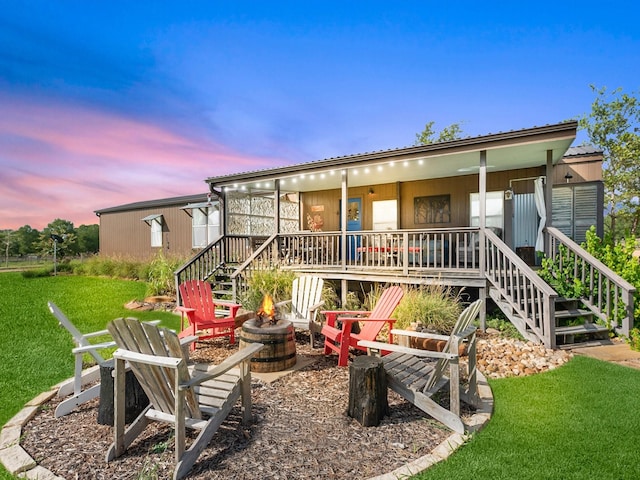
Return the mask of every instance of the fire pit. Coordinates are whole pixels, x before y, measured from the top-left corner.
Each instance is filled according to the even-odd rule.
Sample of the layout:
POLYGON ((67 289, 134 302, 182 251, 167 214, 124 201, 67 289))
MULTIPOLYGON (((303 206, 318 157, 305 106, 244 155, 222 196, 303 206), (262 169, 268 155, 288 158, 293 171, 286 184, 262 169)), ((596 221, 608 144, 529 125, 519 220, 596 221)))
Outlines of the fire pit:
POLYGON ((265 345, 263 349, 251 358, 251 372, 278 372, 294 366, 296 362, 296 356, 295 337, 293 325, 289 321, 277 318, 273 301, 268 294, 264 299, 261 308, 256 312, 257 316, 243 323, 240 337, 239 348, 243 348, 250 343, 261 343, 265 345))

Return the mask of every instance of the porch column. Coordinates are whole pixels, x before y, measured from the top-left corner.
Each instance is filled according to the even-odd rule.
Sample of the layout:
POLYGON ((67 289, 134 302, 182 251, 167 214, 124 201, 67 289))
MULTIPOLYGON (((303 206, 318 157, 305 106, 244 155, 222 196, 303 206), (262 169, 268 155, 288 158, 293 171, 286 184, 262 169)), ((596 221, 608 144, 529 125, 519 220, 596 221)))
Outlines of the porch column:
MULTIPOLYGON (((486 246, 485 230, 486 224, 486 159, 487 153, 485 149, 480 152, 479 181, 479 266, 481 278, 486 282, 485 274, 486 268, 485 260, 486 246)), ((479 312, 480 327, 482 331, 486 331, 486 308, 485 308, 487 293, 486 288, 480 288, 479 293, 483 301, 483 306, 479 312)))
POLYGON ((225 243, 226 245, 228 232, 227 223, 228 225, 227 218, 228 213, 226 208, 227 202, 227 195, 226 188, 222 187, 220 190, 219 200, 220 210, 221 231, 223 240, 223 247, 221 250, 221 262, 224 263, 226 262, 226 248, 224 248, 225 243))
POLYGON ((486 150, 482 150, 480 153, 479 180, 479 224, 480 230, 479 243, 480 247, 479 252, 480 274, 484 277, 485 271, 485 235, 484 231, 486 226, 486 150))
MULTIPOLYGON (((545 201, 546 218, 545 227, 552 226, 552 209, 553 187, 553 173, 554 168, 553 163, 553 150, 547 150, 546 167, 545 201)), ((544 250, 546 255, 550 257, 549 237, 545 230, 544 241, 544 250)))
POLYGON ((275 229, 274 233, 280 233, 281 222, 280 211, 280 180, 276 179, 274 182, 274 229, 275 229))
POLYGON ((340 248, 341 256, 341 265, 342 271, 346 271, 347 247, 347 226, 348 204, 348 172, 345 168, 342 172, 341 181, 341 216, 340 220, 341 242, 340 248))

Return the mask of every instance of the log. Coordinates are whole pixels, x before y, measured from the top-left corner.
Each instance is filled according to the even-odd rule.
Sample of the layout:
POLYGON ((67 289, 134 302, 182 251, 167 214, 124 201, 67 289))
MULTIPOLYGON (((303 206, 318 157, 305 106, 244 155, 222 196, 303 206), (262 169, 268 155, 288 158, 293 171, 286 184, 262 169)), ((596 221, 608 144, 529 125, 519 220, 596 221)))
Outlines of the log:
MULTIPOLYGON (((100 364, 100 375, 101 379, 100 388, 100 399, 97 418, 98 424, 114 426, 114 382, 113 373, 115 368, 113 359, 100 364)), ((125 375, 125 422, 128 424, 134 421, 137 417, 149 404, 149 400, 132 371, 128 370, 125 375)))
POLYGON ((351 363, 349 367, 349 394, 348 415, 357 420, 364 426, 377 426, 388 412, 387 381, 382 359, 378 357, 366 356, 357 356, 351 363))

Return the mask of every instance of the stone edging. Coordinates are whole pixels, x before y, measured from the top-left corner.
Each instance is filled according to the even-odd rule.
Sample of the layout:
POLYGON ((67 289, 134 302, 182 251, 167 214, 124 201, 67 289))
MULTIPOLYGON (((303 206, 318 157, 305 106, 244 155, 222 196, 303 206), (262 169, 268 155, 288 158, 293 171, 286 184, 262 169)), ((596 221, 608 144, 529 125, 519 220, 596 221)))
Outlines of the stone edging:
MULTIPOLYGON (((38 465, 20 445, 20 440, 22 428, 37 413, 38 408, 56 395, 60 385, 68 381, 66 380, 37 396, 26 404, 23 409, 5 424, 0 433, 0 461, 11 474, 30 479, 47 480, 66 480, 38 465)), ((464 435, 453 433, 432 451, 422 457, 386 474, 370 478, 369 480, 396 480, 414 475, 447 458, 468 439, 469 434, 464 435)), ((489 420, 493 411, 493 394, 483 374, 478 371, 478 392, 480 399, 480 406, 472 416, 467 426, 470 434, 482 429, 489 420)))

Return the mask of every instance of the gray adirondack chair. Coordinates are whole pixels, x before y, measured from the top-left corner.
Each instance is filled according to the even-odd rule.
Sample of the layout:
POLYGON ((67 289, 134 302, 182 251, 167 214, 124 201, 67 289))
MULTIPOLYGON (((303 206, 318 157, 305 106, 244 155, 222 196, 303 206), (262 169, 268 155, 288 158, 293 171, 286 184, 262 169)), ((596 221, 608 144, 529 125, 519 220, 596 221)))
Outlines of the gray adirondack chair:
POLYGON ((175 430, 175 467, 173 478, 177 480, 186 475, 238 400, 242 398, 243 424, 251 419, 251 393, 250 358, 262 348, 264 344, 254 343, 238 351, 210 370, 190 372, 187 366, 188 357, 175 332, 127 319, 115 319, 107 327, 119 348, 114 352, 115 366, 114 396, 115 400, 114 415, 115 421, 114 442, 107 451, 106 458, 107 462, 119 457, 151 421, 159 421, 172 424, 175 430), (124 397, 125 362, 129 365, 150 401, 150 405, 125 429, 124 397), (200 430, 199 435, 186 450, 186 428, 200 430))
POLYGON ((468 403, 474 405, 478 403, 476 365, 476 327, 470 324, 477 317, 483 300, 477 300, 466 308, 460 315, 450 335, 448 336, 392 329, 393 335, 415 337, 425 339, 447 340, 442 352, 424 350, 380 342, 360 341, 357 345, 367 348, 370 354, 378 355, 381 350, 393 352, 382 357, 390 388, 407 400, 454 431, 462 434, 466 429, 460 415, 460 396, 468 403), (464 340, 468 341, 468 384, 464 389, 460 383, 459 358, 459 348, 464 340), (450 387, 450 408, 446 409, 433 400, 432 396, 448 383, 450 387))

